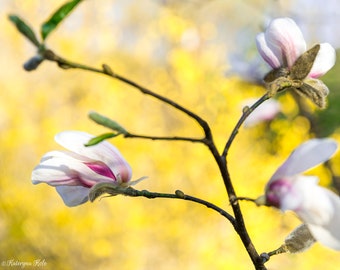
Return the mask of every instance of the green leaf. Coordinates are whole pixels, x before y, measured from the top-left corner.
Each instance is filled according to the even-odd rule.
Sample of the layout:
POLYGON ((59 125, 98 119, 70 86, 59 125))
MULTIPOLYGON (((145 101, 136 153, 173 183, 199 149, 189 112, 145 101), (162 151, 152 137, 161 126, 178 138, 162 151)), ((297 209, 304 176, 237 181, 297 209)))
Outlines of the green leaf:
MULTIPOLYGON (((319 137, 326 137, 330 136, 339 129, 340 125, 339 115, 340 109, 340 80, 339 76, 340 68, 340 62, 337 62, 333 68, 324 76, 322 78, 323 82, 328 86, 330 92, 327 99, 329 104, 325 110, 321 110, 316 112, 318 126, 317 127, 319 137)), ((336 52, 339 53, 339 51, 336 52)))
POLYGON ((61 6, 41 27, 41 35, 44 41, 46 39, 48 35, 52 32, 63 19, 83 0, 74 0, 69 2, 68 2, 61 6))
POLYGON ((92 146, 97 144, 107 139, 115 137, 121 134, 119 133, 106 133, 95 137, 90 140, 89 141, 85 146, 92 146))
POLYGON ((128 134, 128 132, 120 125, 116 122, 110 119, 95 112, 90 112, 89 114, 89 118, 94 121, 98 124, 102 125, 116 131, 121 134, 128 134))
POLYGON ((40 43, 37 38, 34 32, 28 24, 27 24, 19 17, 15 15, 9 15, 9 20, 16 26, 20 33, 21 33, 32 42, 35 46, 40 47, 40 43))

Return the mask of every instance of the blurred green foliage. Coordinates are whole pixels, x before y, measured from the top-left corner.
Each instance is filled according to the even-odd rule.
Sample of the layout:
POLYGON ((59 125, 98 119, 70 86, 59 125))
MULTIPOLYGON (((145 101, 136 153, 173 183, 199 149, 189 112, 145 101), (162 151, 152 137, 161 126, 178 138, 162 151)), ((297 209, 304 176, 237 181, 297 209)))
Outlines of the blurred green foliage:
POLYGON ((320 134, 322 136, 329 136, 333 133, 339 128, 340 124, 340 76, 339 78, 340 70, 340 65, 339 60, 334 68, 329 71, 324 77, 324 81, 330 89, 330 93, 328 99, 328 105, 327 109, 317 112, 320 134))
MULTIPOLYGON (((32 186, 30 179, 31 171, 45 152, 60 148, 52 139, 58 131, 74 129, 100 134, 108 131, 87 118, 88 112, 93 110, 116 120, 129 130, 139 134, 200 136, 201 132, 195 123, 183 115, 121 83, 93 74, 72 70, 60 70, 52 63, 43 63, 34 73, 27 73, 19 66, 35 53, 35 49, 15 30, 5 16, 1 16, 3 25, 0 56, 4 64, 0 73, 0 143, 1 147, 0 172, 0 264, 12 260, 28 262, 43 258, 47 263, 44 269, 202 269, 252 269, 252 265, 241 243, 230 224, 220 216, 206 208, 183 201, 137 198, 118 196, 104 199, 73 208, 66 207, 53 188, 46 185, 32 186)), ((225 1, 194 2, 187 4, 175 1, 164 4, 154 1, 126 2, 84 1, 49 38, 48 45, 61 55, 75 61, 97 66, 107 62, 116 71, 192 109, 211 124, 217 144, 222 147, 241 114, 240 105, 245 98, 262 96, 263 88, 242 82, 237 78, 225 78, 223 74, 227 65, 225 55, 234 44, 221 42, 221 36, 228 36, 228 21, 221 25, 214 24, 209 18, 228 18, 238 23, 237 15, 244 5, 225 1)), ((137 188, 170 193, 180 189, 187 193, 210 201, 231 211, 217 167, 203 146, 183 142, 145 141, 117 137, 109 141, 117 146, 133 168, 133 179, 148 176, 137 188)), ((289 93, 280 96, 284 117, 251 129, 242 129, 237 137, 229 155, 230 170, 238 195, 256 197, 262 194, 265 184, 275 170, 294 148, 309 137, 308 131, 309 123, 305 118, 296 116, 297 107, 289 93)), ((250 234, 260 252, 273 250, 281 244, 284 238, 300 221, 290 213, 284 215, 270 208, 259 208, 244 201, 242 207, 250 234)), ((318 244, 303 254, 292 255, 286 254, 272 258, 267 264, 269 269, 337 269, 340 264, 339 254, 318 244)), ((2 13, 15 13, 24 17, 36 30, 46 16, 59 7, 60 1, 13 1, 2 2, 2 13)), ((334 71, 328 75, 330 94, 329 109, 319 114, 326 133, 339 140, 337 117, 338 106, 334 71)), ((320 176, 322 184, 329 185, 329 173, 321 167, 310 172, 320 176)), ((253 14, 247 13, 241 16, 250 18, 253 14)), ((260 8, 262 1, 255 1, 260 8)))

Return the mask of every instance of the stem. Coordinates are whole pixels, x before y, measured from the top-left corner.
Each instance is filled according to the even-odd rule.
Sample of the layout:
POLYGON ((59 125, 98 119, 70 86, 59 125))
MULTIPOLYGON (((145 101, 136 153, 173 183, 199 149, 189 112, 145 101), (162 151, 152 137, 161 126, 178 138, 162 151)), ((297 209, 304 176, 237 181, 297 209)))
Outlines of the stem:
POLYGON ((251 198, 247 197, 238 197, 234 199, 236 200, 234 201, 247 201, 252 202, 256 204, 256 199, 251 198))
POLYGON ((240 206, 228 171, 226 158, 223 156, 218 156, 218 157, 214 155, 215 159, 218 164, 228 195, 235 216, 236 222, 235 229, 242 241, 244 246, 246 249, 254 265, 256 270, 266 270, 266 267, 264 265, 263 259, 258 253, 250 238, 250 237, 247 231, 240 206))
POLYGON ((134 134, 128 132, 123 136, 126 138, 134 138, 141 139, 154 140, 158 140, 177 141, 186 141, 200 143, 204 143, 205 145, 205 139, 199 139, 187 137, 173 136, 174 137, 160 136, 150 136, 134 134))
POLYGON ((102 69, 99 69, 69 61, 57 55, 51 50, 46 50, 41 53, 45 59, 56 62, 60 67, 65 69, 72 68, 85 70, 109 76, 129 85, 137 89, 142 93, 153 97, 177 109, 195 120, 202 128, 205 134, 205 136, 208 140, 212 140, 212 135, 211 130, 207 122, 196 114, 185 108, 172 100, 158 94, 140 85, 135 82, 120 75, 116 73, 114 73, 108 65, 104 64, 102 69))
POLYGON ((231 145, 235 138, 238 133, 239 129, 247 117, 260 105, 266 100, 270 98, 270 93, 267 93, 260 98, 257 102, 250 107, 245 108, 241 117, 234 128, 226 144, 221 156, 219 156, 214 150, 212 153, 219 167, 228 195, 232 207, 234 212, 237 226, 236 231, 239 235, 254 265, 257 270, 265 270, 264 262, 262 257, 258 254, 253 244, 247 231, 236 193, 231 180, 228 169, 227 162, 227 155, 231 145))
POLYGON ((263 263, 264 263, 268 262, 271 257, 275 255, 280 255, 278 254, 286 253, 287 251, 287 250, 283 244, 282 246, 275 250, 267 253, 265 252, 260 255, 261 258, 263 263))
POLYGON ((118 193, 121 194, 128 196, 137 197, 144 197, 149 199, 160 198, 164 198, 177 199, 189 201, 206 206, 208 208, 212 209, 228 219, 233 226, 235 227, 235 221, 234 217, 221 208, 213 204, 202 199, 196 198, 196 197, 185 194, 181 191, 180 190, 176 190, 175 194, 164 193, 152 192, 145 190, 141 190, 141 191, 128 187, 129 188, 122 189, 122 191, 118 193))

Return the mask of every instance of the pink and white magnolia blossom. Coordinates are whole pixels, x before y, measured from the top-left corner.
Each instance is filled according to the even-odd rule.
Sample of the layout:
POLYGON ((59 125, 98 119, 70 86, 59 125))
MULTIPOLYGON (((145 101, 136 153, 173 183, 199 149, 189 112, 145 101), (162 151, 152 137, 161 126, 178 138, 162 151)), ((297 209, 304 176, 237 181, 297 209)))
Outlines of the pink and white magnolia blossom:
MULTIPOLYGON (((278 18, 273 20, 272 20, 264 32, 257 35, 256 40, 256 44, 259 52, 264 60, 274 69, 282 67, 286 67, 289 69, 293 66, 295 62, 306 50, 306 43, 300 29, 292 19, 288 18, 278 18)), ((313 65, 306 78, 315 79, 323 75, 334 66, 336 57, 334 48, 328 43, 321 43, 320 48, 313 65)))
MULTIPOLYGON (((251 127, 263 122, 269 121, 275 118, 275 117, 281 110, 281 106, 279 102, 273 99, 270 99, 263 103, 252 112, 247 118, 244 122, 244 126, 247 127, 251 127)), ((253 105, 257 100, 252 98, 248 99, 243 102, 242 107, 249 106, 253 105)))
POLYGON ((76 206, 85 203, 88 199, 90 188, 99 183, 106 182, 115 183, 119 186, 128 186, 137 181, 130 181, 132 174, 131 168, 116 147, 105 141, 93 146, 84 146, 93 136, 87 133, 78 131, 65 131, 55 135, 55 141, 70 151, 52 151, 45 154, 42 158, 40 164, 35 167, 32 173, 32 184, 45 183, 52 186, 55 186, 57 191, 67 206, 76 206))
POLYGON ((264 204, 276 207, 284 211, 289 210, 294 211, 303 222, 307 224, 308 228, 315 239, 324 245, 335 250, 340 250, 340 197, 331 191, 318 185, 318 178, 314 176, 305 176, 300 174, 315 166, 328 160, 337 151, 337 142, 331 139, 312 139, 304 143, 294 150, 288 158, 277 170, 271 178, 266 187, 264 204))

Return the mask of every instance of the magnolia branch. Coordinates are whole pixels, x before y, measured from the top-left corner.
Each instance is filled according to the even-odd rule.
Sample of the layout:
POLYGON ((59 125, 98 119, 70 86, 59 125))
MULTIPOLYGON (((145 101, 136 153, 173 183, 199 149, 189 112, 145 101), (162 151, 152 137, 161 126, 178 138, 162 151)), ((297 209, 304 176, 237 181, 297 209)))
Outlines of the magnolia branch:
POLYGON ((205 145, 205 139, 197 139, 188 137, 174 136, 170 137, 164 136, 150 136, 134 134, 127 132, 129 133, 124 134, 124 137, 127 138, 148 139, 146 140, 157 140, 176 141, 186 141, 195 143, 204 143, 205 145))
POLYGON ((209 202, 199 198, 192 196, 186 194, 179 190, 176 190, 175 194, 165 193, 152 192, 145 190, 137 190, 131 187, 124 188, 115 186, 110 183, 99 183, 92 188, 89 195, 90 201, 94 201, 97 198, 103 194, 109 194, 106 196, 114 196, 119 194, 132 197, 144 197, 150 199, 160 198, 177 199, 189 201, 199 204, 203 205, 217 212, 229 220, 231 224, 235 227, 236 225, 234 217, 221 208, 209 202))
MULTIPOLYGON (((195 139, 183 137, 163 137, 143 136, 126 133, 124 135, 130 135, 130 137, 159 140, 176 140, 200 142, 206 145, 209 149, 218 165, 229 199, 237 197, 227 168, 226 155, 241 125, 253 110, 256 108, 263 102, 270 97, 266 94, 251 107, 244 111, 241 118, 235 127, 227 143, 222 155, 220 155, 214 143, 210 127, 206 121, 194 113, 175 102, 152 91, 112 71, 108 65, 104 64, 102 69, 99 69, 72 62, 58 56, 50 50, 42 50, 41 54, 45 59, 56 62, 60 67, 65 69, 72 68, 80 69, 94 72, 106 75, 125 83, 137 89, 144 94, 149 95, 175 108, 192 118, 201 126, 205 134, 205 138, 197 140, 195 139)), ((240 237, 254 265, 257 270, 265 270, 266 268, 263 263, 263 258, 260 257, 253 244, 247 231, 244 221, 241 209, 237 201, 232 204, 232 208, 235 215, 235 220, 233 223, 235 230, 240 237)), ((187 200, 192 197, 185 197, 187 200)), ((145 195, 139 194, 137 196, 143 196, 145 195)), ((175 197, 179 199, 185 199, 183 198, 175 197)))
POLYGON ((211 130, 207 122, 196 114, 180 105, 172 100, 167 98, 152 91, 114 72, 112 70, 108 65, 104 64, 102 69, 95 68, 77 63, 72 62, 56 55, 53 51, 49 50, 42 51, 42 55, 45 59, 56 62, 60 67, 65 69, 72 68, 80 69, 94 72, 109 76, 127 84, 137 89, 144 94, 149 95, 175 108, 184 113, 195 120, 202 128, 204 130, 205 136, 209 141, 212 141, 212 135, 211 130))

